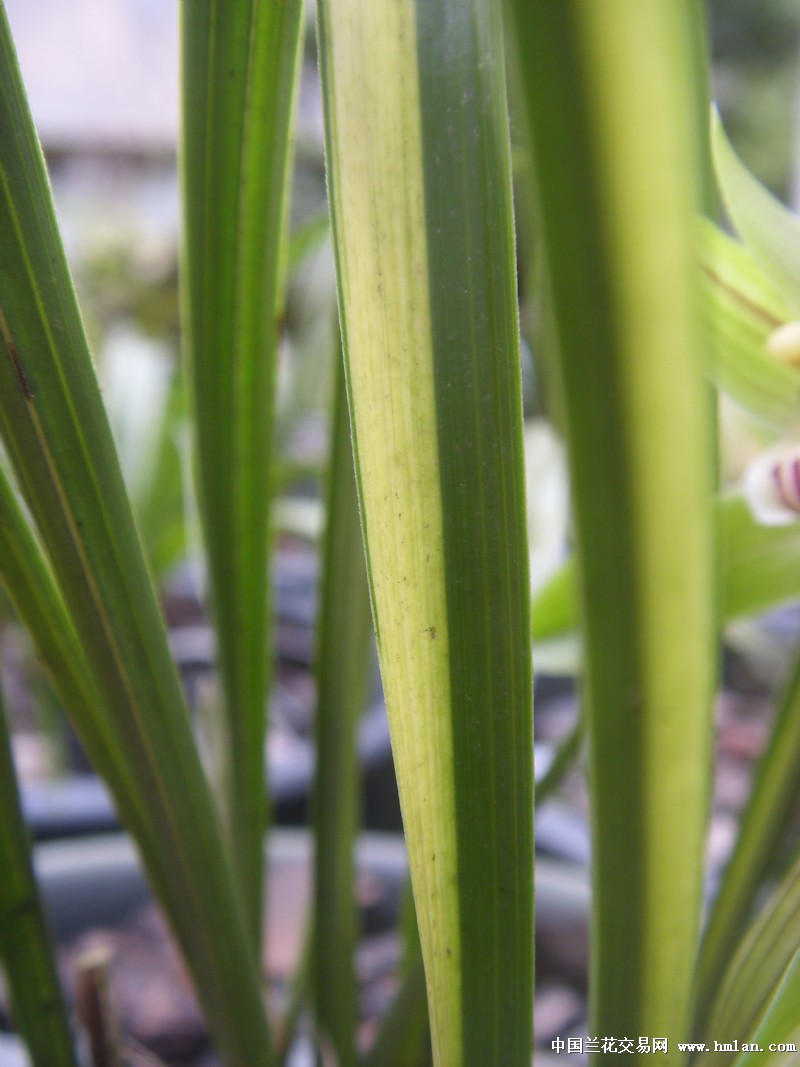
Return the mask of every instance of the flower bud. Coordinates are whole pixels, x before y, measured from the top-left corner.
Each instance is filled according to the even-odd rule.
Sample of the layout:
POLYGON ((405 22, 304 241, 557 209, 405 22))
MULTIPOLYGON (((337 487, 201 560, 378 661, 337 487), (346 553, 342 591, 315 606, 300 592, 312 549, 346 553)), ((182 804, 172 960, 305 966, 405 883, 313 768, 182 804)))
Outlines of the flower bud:
POLYGON ((767 339, 766 344, 767 352, 773 357, 800 369, 800 322, 794 321, 783 324, 772 332, 767 339))

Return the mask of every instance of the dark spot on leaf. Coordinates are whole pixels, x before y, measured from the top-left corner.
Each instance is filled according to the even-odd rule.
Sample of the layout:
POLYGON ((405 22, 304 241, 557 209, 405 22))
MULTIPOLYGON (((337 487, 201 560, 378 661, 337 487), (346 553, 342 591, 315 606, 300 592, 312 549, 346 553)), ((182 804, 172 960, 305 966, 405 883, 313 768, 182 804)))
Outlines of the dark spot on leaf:
POLYGON ((25 375, 22 369, 16 347, 13 341, 7 337, 6 342, 7 351, 23 394, 28 401, 32 401, 33 395, 25 375))

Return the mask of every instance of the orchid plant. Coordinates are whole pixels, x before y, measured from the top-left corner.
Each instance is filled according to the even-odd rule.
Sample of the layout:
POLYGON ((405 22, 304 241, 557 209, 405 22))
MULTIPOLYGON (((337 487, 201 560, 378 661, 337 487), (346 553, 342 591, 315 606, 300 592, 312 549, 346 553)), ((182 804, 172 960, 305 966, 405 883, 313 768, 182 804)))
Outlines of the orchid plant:
MULTIPOLYGON (((791 1042, 799 1027, 800 874, 794 866, 762 908, 782 830, 798 797, 800 668, 789 686, 720 892, 702 927, 718 627, 800 593, 797 526, 761 527, 739 492, 715 497, 710 384, 783 433, 796 423, 799 371, 787 353, 800 290, 798 224, 748 176, 715 124, 712 143, 719 181, 743 246, 699 216, 710 171, 703 5, 642 0, 508 0, 506 28, 490 0, 318 0, 317 27, 342 360, 336 379, 318 649, 318 771, 316 904, 307 974, 319 1049, 342 1065, 424 1063, 424 1001, 437 1067, 518 1067, 531 1062, 534 967, 534 790, 531 649, 579 628, 593 839, 590 1032, 630 1041, 650 1034, 671 1065, 704 1059, 715 1035, 734 1030, 766 1051, 727 1052, 736 1065, 785 1062, 766 1045, 791 1042), (356 817, 352 735, 366 669, 370 616, 378 646, 407 841, 420 950, 371 1050, 356 1048, 353 955, 352 846, 356 817), (525 509, 517 267, 507 73, 524 141, 515 197, 537 259, 535 295, 543 326, 535 356, 551 369, 567 445, 576 552, 531 601, 525 509)), ((0 3, 0 396, 0 576, 98 770, 107 781, 188 964, 217 1050, 228 1067, 271 1067, 284 1060, 295 1011, 276 1024, 265 1009, 258 966, 268 808, 264 761, 270 615, 267 578, 274 465, 274 401, 290 245, 286 224, 303 13, 301 0, 193 0, 182 5, 182 324, 211 612, 218 638, 220 778, 210 783, 202 764, 99 392, 4 11, 0 3)), ((38 1065, 75 1066, 78 1057, 48 952, 9 760, 1 748, 0 943, 18 1024, 38 1065)), ((797 465, 786 457, 764 461, 780 516, 796 511, 797 465)))

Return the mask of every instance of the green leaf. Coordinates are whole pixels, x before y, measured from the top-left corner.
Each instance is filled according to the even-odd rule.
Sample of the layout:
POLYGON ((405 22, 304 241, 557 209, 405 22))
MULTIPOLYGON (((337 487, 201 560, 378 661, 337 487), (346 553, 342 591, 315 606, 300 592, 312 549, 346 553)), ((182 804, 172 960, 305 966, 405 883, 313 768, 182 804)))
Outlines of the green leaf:
POLYGON ((291 171, 291 138, 303 5, 300 0, 193 1, 182 5, 183 88, 184 324, 194 407, 198 497, 208 560, 211 604, 216 624, 219 662, 226 703, 226 758, 228 765, 223 811, 256 945, 261 922, 262 844, 268 818, 264 754, 268 681, 268 580, 269 518, 276 358, 281 329, 287 187, 291 171))
POLYGON ((186 480, 182 450, 183 441, 188 437, 185 391, 182 375, 174 373, 171 380, 163 411, 157 412, 156 419, 150 418, 148 428, 152 460, 147 466, 142 481, 135 487, 128 488, 149 563, 157 582, 167 577, 187 554, 187 504, 184 498, 186 480))
MULTIPOLYGON (((734 1067, 754 1067, 758 1064, 774 1064, 787 1053, 769 1052, 769 1045, 776 1044, 797 1045, 800 1034, 800 951, 797 951, 787 968, 762 1018, 751 1035, 748 1035, 748 1043, 759 1046, 764 1052, 751 1051, 741 1054, 734 1062, 734 1067)), ((796 1053, 789 1062, 796 1062, 796 1053)))
POLYGON ((715 110, 712 116, 712 143, 716 172, 726 208, 735 227, 764 273, 781 295, 795 317, 800 316, 800 220, 759 183, 738 158, 726 136, 718 114, 715 110))
POLYGON ((37 526, 104 708, 103 736, 128 769, 147 820, 147 836, 140 842, 152 880, 163 901, 191 970, 214 1038, 228 1063, 252 1067, 270 1062, 270 1051, 255 956, 247 940, 241 908, 213 803, 202 771, 178 677, 170 657, 163 622, 127 500, 57 228, 42 157, 28 111, 4 11, 0 8, 0 281, 0 429, 23 495, 37 526))
MULTIPOLYGON (((797 993, 800 981, 796 959, 800 943, 800 861, 797 861, 768 898, 758 915, 751 924, 731 960, 713 1003, 704 1032, 709 1035, 705 1040, 710 1043, 720 1035, 751 1035, 757 1029, 766 1036, 766 1018, 772 1013, 779 1024, 796 1027, 800 1021, 797 993)), ((713 1063, 725 1064, 734 1060, 734 1053, 709 1052, 699 1059, 700 1064, 713 1056, 713 1063)), ((781 1032, 767 1040, 778 1042, 784 1038, 781 1032)))
POLYGON ((26 1042, 34 1067, 77 1067, 77 1060, 59 983, 52 947, 31 861, 30 842, 21 807, 16 780, 6 719, 0 698, 0 872, 0 956, 9 986, 12 1014, 17 1028, 26 1042))
POLYGON ((537 806, 543 803, 556 792, 566 776, 572 769, 579 758, 583 749, 585 740, 585 728, 582 714, 579 712, 577 720, 570 731, 559 744, 554 752, 548 769, 536 783, 536 802, 537 806))
POLYGON ((724 622, 730 622, 775 608, 800 596, 800 522, 783 526, 763 526, 755 519, 747 502, 739 492, 722 495, 715 507, 718 551, 721 566, 719 598, 724 622))
MULTIPOLYGON (((719 601, 723 623, 728 623, 772 609, 800 597, 800 523, 777 526, 764 526, 757 522, 741 492, 730 492, 718 498, 714 506, 717 549, 719 560, 719 601)), ((576 557, 570 557, 534 597, 532 608, 534 642, 554 641, 575 632, 579 624, 578 578, 576 557)))
POLYGON ((403 943, 402 955, 399 971, 400 986, 392 1002, 382 1017, 379 1030, 374 1042, 362 1062, 362 1067, 431 1067, 432 1055, 428 1009, 418 924, 412 888, 409 881, 405 883, 400 908, 400 932, 403 943))
POLYGON ((689 50, 690 57, 689 68, 693 92, 692 123, 695 138, 700 210, 713 218, 718 210, 718 197, 713 166, 708 119, 708 103, 712 87, 710 45, 710 12, 705 0, 689 0, 688 7, 689 50))
POLYGON ((118 813, 123 823, 135 836, 138 846, 147 859, 149 878, 166 897, 167 891, 164 869, 172 860, 159 849, 159 835, 149 816, 152 810, 141 790, 141 777, 118 743, 114 723, 107 717, 104 702, 39 542, 3 469, 0 464, 0 578, 22 622, 33 639, 38 656, 49 675, 54 688, 96 771, 109 783, 118 813))
POLYGON ((772 356, 766 348, 770 335, 791 317, 789 308, 759 267, 748 249, 706 220, 700 220, 700 254, 703 316, 707 333, 707 373, 716 386, 746 411, 777 430, 784 431, 800 427, 800 370, 772 356))
POLYGON ((448 1067, 527 1064, 531 1054, 532 958, 532 708, 527 550, 525 534, 520 377, 508 134, 499 8, 482 0, 364 4, 356 0, 320 0, 319 21, 329 188, 358 486, 376 630, 426 972, 435 1061, 448 1067))
POLYGON ((384 1016, 378 1037, 362 1062, 363 1067, 426 1067, 430 1060, 430 1049, 426 1048, 427 1038, 427 1014, 425 1004, 425 974, 421 957, 416 962, 405 977, 399 990, 384 1016))
POLYGON ((357 917, 354 892, 353 850, 359 810, 360 782, 355 730, 367 699, 369 671, 372 666, 372 627, 364 550, 361 537, 343 368, 339 351, 335 375, 322 591, 317 627, 316 675, 318 695, 315 722, 317 765, 314 802, 315 870, 314 948, 315 956, 314 990, 317 1026, 333 1044, 340 1067, 351 1067, 355 1062, 356 987, 353 965, 357 936, 357 917))
POLYGON ((546 641, 574 633, 579 624, 578 612, 579 598, 578 578, 576 562, 574 555, 568 558, 539 589, 534 596, 532 607, 532 635, 534 642, 546 641))
POLYGON ((330 229, 330 224, 328 212, 324 211, 309 219, 292 232, 289 244, 288 259, 288 268, 290 272, 312 251, 319 247, 329 235, 330 229))
POLYGON ((714 670, 714 629, 708 407, 695 312, 693 259, 696 176, 688 5, 643 4, 636 0, 570 0, 549 4, 514 0, 514 11, 534 154, 539 230, 543 245, 548 298, 558 350, 577 539, 593 833, 593 917, 590 1031, 667 1036, 678 1063, 677 1043, 687 1032, 691 1011, 690 991, 702 899, 714 670))
POLYGON ((94 682, 90 668, 45 556, 4 470, 0 464, 0 578, 20 617, 33 639, 39 656, 51 679, 57 694, 77 731, 96 769, 109 781, 114 782, 114 792, 126 825, 136 827, 140 838, 146 836, 144 806, 137 790, 136 777, 115 743, 115 731, 105 715, 103 701, 94 682))
POLYGON ((798 660, 779 707, 766 749, 758 764, 748 802, 742 817, 735 848, 724 874, 723 882, 710 914, 704 935, 698 962, 696 990, 696 1012, 698 1024, 703 1025, 718 988, 720 980, 740 941, 740 933, 749 916, 757 895, 771 871, 786 831, 797 808, 800 791, 797 768, 800 763, 800 660, 798 660))

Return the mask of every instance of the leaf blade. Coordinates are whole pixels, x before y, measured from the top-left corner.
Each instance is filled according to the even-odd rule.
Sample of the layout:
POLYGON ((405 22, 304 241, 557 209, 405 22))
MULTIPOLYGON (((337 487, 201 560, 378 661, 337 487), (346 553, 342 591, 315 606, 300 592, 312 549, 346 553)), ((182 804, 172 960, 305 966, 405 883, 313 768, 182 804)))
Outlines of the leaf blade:
POLYGON ((366 703, 368 674, 372 661, 372 625, 366 569, 360 527, 343 368, 339 357, 335 373, 327 500, 323 581, 317 627, 316 675, 318 696, 315 723, 317 758, 314 804, 315 861, 314 960, 315 972, 313 986, 318 1028, 332 1041, 341 1067, 355 1067, 356 986, 353 965, 357 936, 357 917, 354 893, 353 849, 357 825, 360 780, 355 729, 366 703))
POLYGON ((525 1062, 530 1059, 532 956, 532 815, 531 702, 519 378, 507 133, 498 12, 481 3, 396 4, 374 11, 352 2, 319 5, 329 184, 360 497, 379 649, 423 945, 436 1062, 448 1065, 525 1062))
POLYGON ((647 1033, 668 1036, 673 1053, 690 1020, 689 990, 699 927, 710 749, 710 708, 714 681, 711 541, 708 515, 710 441, 690 278, 696 178, 688 65, 687 5, 642 5, 634 2, 533 4, 512 5, 524 61, 526 101, 534 151, 538 221, 545 251, 548 299, 557 335, 579 557, 593 832, 594 897, 591 1028, 608 1034, 647 1033))
POLYGON ((183 243, 185 349, 189 367, 196 427, 195 442, 199 505, 208 559, 211 603, 218 635, 218 654, 226 705, 225 721, 228 767, 222 812, 231 835, 232 854, 245 888, 248 918, 255 943, 261 926, 262 848, 268 809, 264 752, 268 682, 268 577, 270 470, 272 459, 274 384, 282 302, 285 225, 293 111, 298 68, 302 3, 249 0, 234 4, 199 0, 182 6, 183 99, 182 187, 185 216, 183 243))
POLYGON ((245 938, 238 895, 225 857, 220 830, 196 750, 178 678, 168 650, 163 623, 123 485, 57 227, 42 158, 27 106, 4 10, 0 9, 0 268, 0 427, 19 483, 34 518, 104 706, 108 735, 136 778, 151 835, 142 842, 154 884, 162 896, 191 969, 214 1037, 231 1063, 264 1064, 270 1060, 268 1029, 260 999, 255 959, 245 938))
POLYGON ((800 220, 763 187, 741 162, 727 138, 718 114, 715 110, 712 115, 712 147, 717 178, 727 210, 736 228, 761 268, 780 293, 795 316, 800 314, 800 220))
MULTIPOLYGON (((794 1026, 798 1022, 796 996, 787 1004, 781 1004, 781 984, 787 977, 790 991, 797 992, 797 971, 791 965, 800 945, 800 863, 795 862, 769 897, 760 913, 751 922, 730 961, 715 997, 708 1018, 707 1030, 708 1034, 737 1033, 751 1034, 765 1014, 769 1014, 771 1004, 785 1021, 786 1007, 794 1017, 794 1026)), ((731 1062, 736 1054, 730 1052, 713 1054, 716 1062, 731 1062)), ((707 1060, 711 1054, 710 1049, 699 1061, 707 1060)))
POLYGON ((12 1011, 15 1022, 27 1045, 34 1067, 77 1067, 77 1059, 54 961, 53 951, 31 861, 29 836, 24 820, 15 776, 9 735, 4 710, 0 698, 0 868, 3 873, 0 883, 0 955, 9 985, 12 1011))

